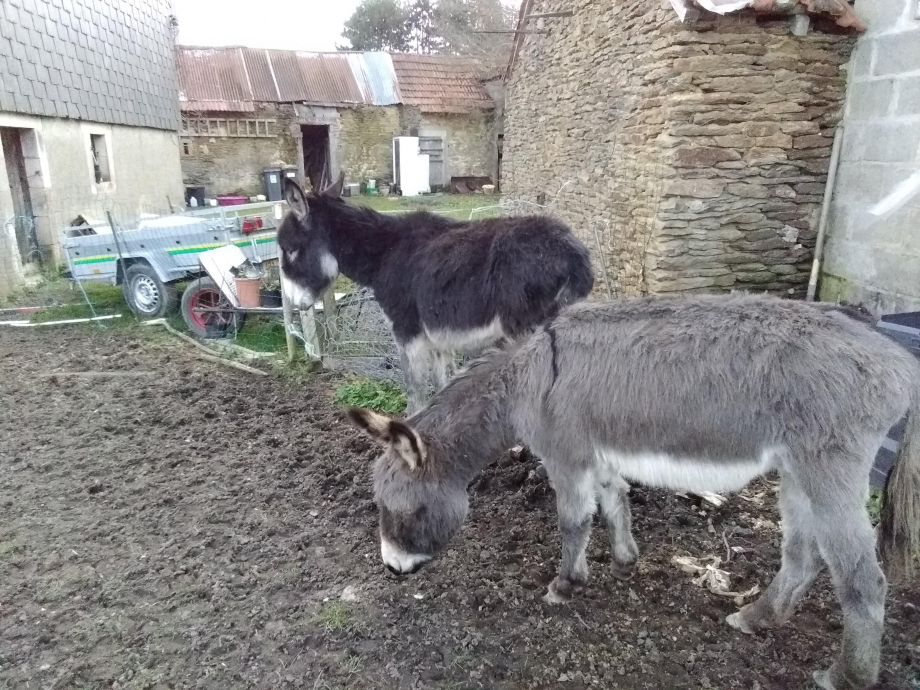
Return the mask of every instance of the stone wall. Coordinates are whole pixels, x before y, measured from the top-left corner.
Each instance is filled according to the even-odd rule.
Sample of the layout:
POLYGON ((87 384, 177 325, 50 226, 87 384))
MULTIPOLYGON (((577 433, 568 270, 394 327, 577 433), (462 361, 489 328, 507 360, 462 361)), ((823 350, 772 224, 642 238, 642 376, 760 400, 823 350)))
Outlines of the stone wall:
POLYGON ((550 29, 549 35, 527 35, 508 86, 502 182, 505 194, 544 206, 570 223, 594 254, 598 294, 627 294, 744 289, 800 294, 806 284, 830 151, 831 136, 841 108, 845 84, 843 71, 852 41, 844 36, 812 33, 803 38, 792 37, 785 21, 767 22, 745 14, 681 24, 667 2, 580 0, 570 3, 545 0, 534 5, 533 13, 574 9, 572 18, 538 20, 537 27, 550 29))
POLYGON ((270 137, 196 136, 180 138, 181 163, 184 182, 189 186, 203 185, 209 197, 227 194, 239 194, 250 196, 265 193, 262 170, 266 167, 283 165, 298 166, 298 156, 297 123, 293 105, 277 104, 256 104, 254 113, 183 113, 186 117, 237 119, 241 120, 272 119, 276 121, 269 125, 270 137))
POLYGON ((494 178, 495 172, 496 147, 491 111, 478 111, 473 113, 463 114, 439 114, 427 113, 422 116, 421 126, 426 129, 444 131, 445 178, 448 184, 451 177, 487 177, 494 178))
POLYGON ((359 182, 374 178, 377 182, 391 181, 393 177, 392 162, 392 139, 402 134, 400 111, 398 106, 378 107, 370 106, 366 107, 339 109, 338 161, 350 182, 359 182))
POLYGON ((853 55, 844 126, 844 139, 829 227, 819 294, 824 300, 861 303, 877 314, 920 309, 920 193, 886 217, 874 218, 867 211, 911 176, 920 173, 920 9, 916 0, 857 0, 855 8, 868 24, 868 32, 859 39, 853 55))
POLYGON ((442 184, 446 187, 450 182, 451 177, 488 177, 495 180, 497 176, 497 137, 499 130, 496 126, 495 111, 485 110, 459 114, 420 112, 416 107, 402 106, 402 131, 407 135, 411 133, 426 136, 438 136, 443 139, 445 164, 442 184))

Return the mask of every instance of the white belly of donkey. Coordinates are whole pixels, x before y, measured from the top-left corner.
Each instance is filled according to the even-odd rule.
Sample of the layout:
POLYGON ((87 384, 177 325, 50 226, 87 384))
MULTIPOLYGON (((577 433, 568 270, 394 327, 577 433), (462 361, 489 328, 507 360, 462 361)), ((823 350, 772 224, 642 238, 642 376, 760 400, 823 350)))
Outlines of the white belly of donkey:
POLYGON ((730 492, 739 490, 755 478, 764 474, 775 467, 776 450, 766 450, 757 458, 734 460, 707 461, 696 459, 676 457, 667 454, 653 453, 630 454, 619 451, 601 448, 596 451, 598 462, 604 471, 621 476, 633 482, 647 486, 679 491, 702 492, 730 492))

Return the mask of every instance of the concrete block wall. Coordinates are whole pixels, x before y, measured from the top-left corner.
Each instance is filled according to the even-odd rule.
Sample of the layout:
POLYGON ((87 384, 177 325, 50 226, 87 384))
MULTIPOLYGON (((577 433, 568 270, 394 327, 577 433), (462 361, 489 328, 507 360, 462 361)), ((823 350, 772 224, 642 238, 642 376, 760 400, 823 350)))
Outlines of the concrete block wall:
POLYGON ((916 0, 857 0, 855 8, 870 28, 858 41, 851 62, 844 124, 845 132, 829 227, 819 293, 822 299, 862 304, 877 314, 920 309, 920 194, 886 218, 876 219, 867 211, 915 173, 920 173, 920 3, 916 0))

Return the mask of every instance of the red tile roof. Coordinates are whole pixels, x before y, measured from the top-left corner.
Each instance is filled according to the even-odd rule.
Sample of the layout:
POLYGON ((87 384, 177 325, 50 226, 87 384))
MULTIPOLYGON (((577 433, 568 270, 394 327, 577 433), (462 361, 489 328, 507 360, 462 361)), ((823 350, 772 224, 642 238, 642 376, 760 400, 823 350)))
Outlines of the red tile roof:
POLYGON ((494 107, 493 102, 483 86, 476 69, 475 63, 466 58, 449 56, 410 54, 391 54, 403 103, 417 107, 423 112, 442 113, 463 113, 481 109, 490 109, 494 107))

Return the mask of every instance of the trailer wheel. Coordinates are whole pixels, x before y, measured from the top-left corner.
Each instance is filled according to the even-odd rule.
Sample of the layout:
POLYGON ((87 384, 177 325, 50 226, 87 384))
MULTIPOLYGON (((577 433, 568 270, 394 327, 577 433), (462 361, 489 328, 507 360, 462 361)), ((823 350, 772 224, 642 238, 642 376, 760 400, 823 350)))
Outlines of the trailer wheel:
POLYGON ((233 337, 242 324, 243 314, 238 313, 222 293, 216 282, 206 276, 190 283, 183 293, 181 301, 181 313, 189 329, 196 335, 203 338, 220 338, 233 337), (219 309, 223 311, 201 311, 206 309, 210 310, 219 309))
POLYGON ((125 299, 130 309, 141 319, 151 319, 163 317, 175 309, 177 301, 177 294, 174 286, 160 280, 153 268, 143 264, 136 264, 127 268, 124 275, 123 286, 125 299))

